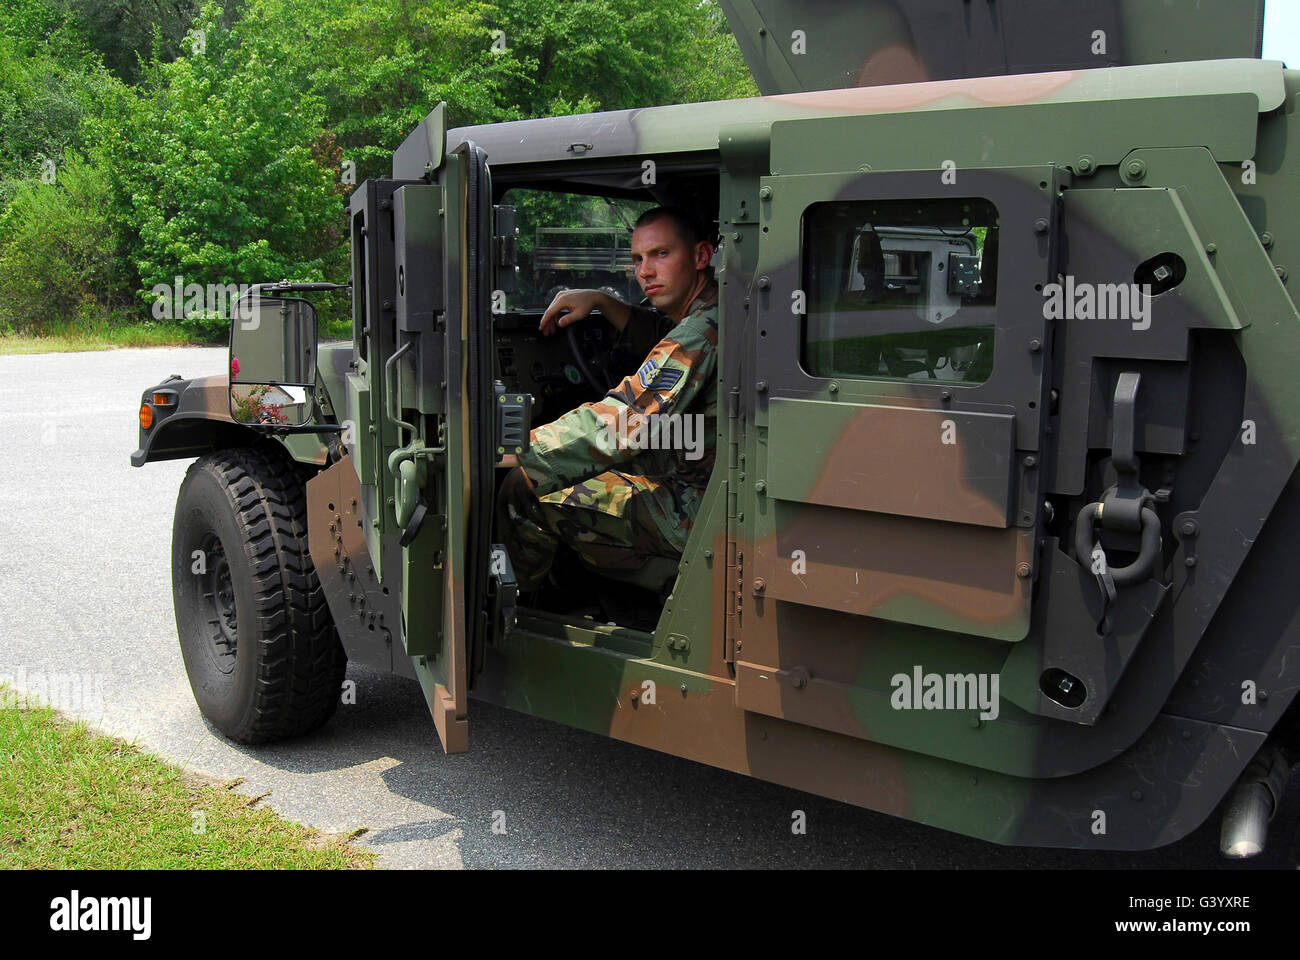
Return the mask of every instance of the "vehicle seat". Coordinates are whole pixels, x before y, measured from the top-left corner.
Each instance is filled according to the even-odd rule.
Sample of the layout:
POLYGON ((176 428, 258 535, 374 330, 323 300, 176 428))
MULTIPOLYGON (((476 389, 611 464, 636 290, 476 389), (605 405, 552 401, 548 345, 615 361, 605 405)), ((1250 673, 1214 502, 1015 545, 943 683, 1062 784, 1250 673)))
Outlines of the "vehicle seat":
POLYGON ((604 577, 637 586, 651 591, 662 598, 672 589, 679 571, 680 559, 661 556, 656 556, 648 559, 641 567, 634 569, 611 569, 588 567, 594 572, 604 577))

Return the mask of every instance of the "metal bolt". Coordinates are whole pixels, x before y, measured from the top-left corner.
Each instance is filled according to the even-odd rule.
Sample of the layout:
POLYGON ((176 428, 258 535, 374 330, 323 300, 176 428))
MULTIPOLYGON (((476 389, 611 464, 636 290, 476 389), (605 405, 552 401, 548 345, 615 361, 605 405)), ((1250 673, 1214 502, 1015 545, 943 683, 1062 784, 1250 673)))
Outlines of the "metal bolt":
POLYGON ((1058 688, 1061 693, 1068 694, 1073 689, 1074 683, 1073 679, 1069 677, 1063 677, 1058 682, 1058 688))
POLYGON ((766 392, 768 389, 768 384, 766 380, 760 380, 755 384, 757 392, 762 393, 766 392))
POLYGON ((757 480, 754 486, 756 492, 760 494, 764 494, 766 487, 765 480, 757 480))
POLYGON ((704 559, 711 559, 713 556, 713 551, 710 549, 706 549, 703 553, 704 559))
POLYGON ((686 683, 682 683, 680 686, 680 692, 684 695, 688 692, 688 688, 686 683))
POLYGON ((806 680, 804 676, 796 674, 796 675, 792 677, 792 684, 795 689, 803 689, 806 685, 806 680))
POLYGON ((763 578, 756 578, 753 584, 754 593, 760 593, 764 591, 766 586, 765 579, 763 578))
POLYGON ((1077 162, 1076 165, 1078 172, 1083 173, 1088 173, 1092 171, 1094 166, 1094 162, 1092 158, 1086 155, 1080 157, 1077 162))
POLYGON ((771 198, 773 192, 771 186, 765 185, 760 188, 759 194, 760 198, 765 200, 771 198))
POLYGON ((1170 278, 1174 272, 1166 265, 1159 265, 1153 272, 1154 279, 1162 282, 1170 278))
POLYGON ((1268 700, 1269 696, 1268 691, 1262 689, 1257 691, 1257 700, 1261 703, 1268 700))
POLYGON ((1210 255, 1217 253, 1217 243, 1211 242, 1206 244, 1205 249, 1206 253, 1210 255))
POLYGON ((839 388, 838 382, 832 381, 828 386, 829 392, 834 393, 838 392, 839 388))
POLYGON ((1028 348, 1031 353, 1039 353, 1042 348, 1041 340, 1034 338, 1029 341, 1028 348))
POLYGON ((1027 468, 1032 468, 1036 467, 1037 463, 1036 457, 1032 455, 1029 455, 1023 458, 1023 465, 1027 468))
POLYGON ((940 398, 942 402, 949 402, 952 397, 951 391, 948 389, 943 389, 940 394, 940 398))
POLYGON ((1144 161, 1140 159, 1134 159, 1129 161, 1126 167, 1126 171, 1129 178, 1134 179, 1142 179, 1146 173, 1146 165, 1144 161))
POLYGON ((1284 266, 1278 265, 1273 269, 1281 281, 1286 281, 1288 277, 1288 271, 1284 266))
POLYGON ((1016 573, 1019 578, 1028 578, 1032 572, 1030 564, 1026 562, 1022 562, 1017 565, 1016 573))
POLYGON ((1273 245, 1274 239, 1271 232, 1265 231, 1260 236, 1261 244, 1267 249, 1273 245))
POLYGON ((1038 218, 1034 220, 1033 228, 1036 233, 1043 234, 1047 232, 1050 226, 1049 221, 1045 218, 1038 218))
POLYGON ((758 278, 758 287, 762 290, 766 290, 770 288, 770 279, 768 276, 764 275, 758 278))
POLYGON ((1197 535, 1198 529, 1197 523, 1191 519, 1185 519, 1180 525, 1180 531, 1182 535, 1188 537, 1197 535))
POLYGON ((1181 733, 1181 737, 1183 740, 1187 740, 1191 739, 1192 735, 1191 730, 1183 730, 1181 733))
POLYGON ((1197 558, 1194 556, 1190 556, 1185 558, 1184 563, 1186 568, 1191 568, 1197 566, 1197 558))

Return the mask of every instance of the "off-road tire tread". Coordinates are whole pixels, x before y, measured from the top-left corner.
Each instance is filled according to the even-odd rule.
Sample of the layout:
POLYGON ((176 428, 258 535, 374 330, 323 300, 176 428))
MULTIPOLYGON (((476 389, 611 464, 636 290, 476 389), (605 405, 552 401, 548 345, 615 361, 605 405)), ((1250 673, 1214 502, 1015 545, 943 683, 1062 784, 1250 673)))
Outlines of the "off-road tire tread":
POLYGON ((189 470, 210 470, 225 490, 246 537, 242 545, 225 545, 228 552, 241 547, 253 571, 254 618, 261 629, 248 631, 245 611, 239 611, 239 657, 255 652, 257 659, 256 686, 251 717, 239 730, 225 731, 231 738, 244 743, 262 743, 307 733, 325 724, 337 708, 347 660, 308 550, 305 486, 300 468, 288 455, 261 448, 231 448, 200 458, 189 470))

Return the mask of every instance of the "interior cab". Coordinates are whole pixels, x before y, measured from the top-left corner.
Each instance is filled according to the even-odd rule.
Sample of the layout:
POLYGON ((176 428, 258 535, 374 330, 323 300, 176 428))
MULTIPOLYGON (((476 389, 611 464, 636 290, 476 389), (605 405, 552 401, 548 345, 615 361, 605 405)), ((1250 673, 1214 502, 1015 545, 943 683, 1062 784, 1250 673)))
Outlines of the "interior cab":
MULTIPOLYGON (((719 170, 694 164, 674 169, 660 168, 647 184, 641 159, 629 159, 626 170, 613 166, 549 177, 512 177, 508 169, 493 169, 495 232, 492 350, 493 376, 507 391, 532 395, 532 426, 547 424, 581 404, 600 399, 645 360, 644 342, 656 342, 674 326, 670 318, 662 317, 654 334, 633 347, 629 331, 619 332, 597 313, 546 337, 539 330, 540 319, 555 296, 565 289, 597 289, 631 304, 648 304, 634 274, 630 245, 633 224, 642 213, 658 205, 679 205, 696 213, 715 247, 714 265, 720 264, 718 229, 719 170)), ((520 607, 653 632, 679 572, 679 560, 655 557, 635 571, 594 570, 563 542, 545 586, 520 598, 520 607)), ((494 495, 507 473, 496 471, 494 495)))

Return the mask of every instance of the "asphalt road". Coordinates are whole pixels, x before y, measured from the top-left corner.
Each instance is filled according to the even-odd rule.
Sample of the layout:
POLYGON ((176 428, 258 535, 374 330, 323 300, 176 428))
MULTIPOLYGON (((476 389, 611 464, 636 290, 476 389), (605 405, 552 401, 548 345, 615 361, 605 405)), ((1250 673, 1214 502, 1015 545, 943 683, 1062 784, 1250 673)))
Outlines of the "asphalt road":
MULTIPOLYGON (((357 703, 344 705, 319 733, 284 744, 253 748, 227 742, 203 721, 193 701, 177 644, 171 598, 169 557, 174 499, 188 460, 131 468, 140 392, 174 372, 190 378, 222 371, 225 349, 158 349, 0 357, 0 405, 8 436, 0 468, 0 674, 66 672, 102 683, 102 705, 90 694, 76 711, 87 721, 179 763, 225 778, 245 777, 241 792, 256 796, 289 818, 340 833, 367 826, 363 839, 388 867, 991 868, 1243 868, 1218 859, 1216 818, 1178 844, 1142 854, 1104 854, 1000 847, 765 783, 477 702, 471 704, 471 752, 444 756, 417 684, 350 665, 357 703), (793 810, 806 811, 807 834, 791 834, 793 810)), ((1243 867, 1294 867, 1291 839, 1300 820, 1300 779, 1294 776, 1267 853, 1243 867)))

